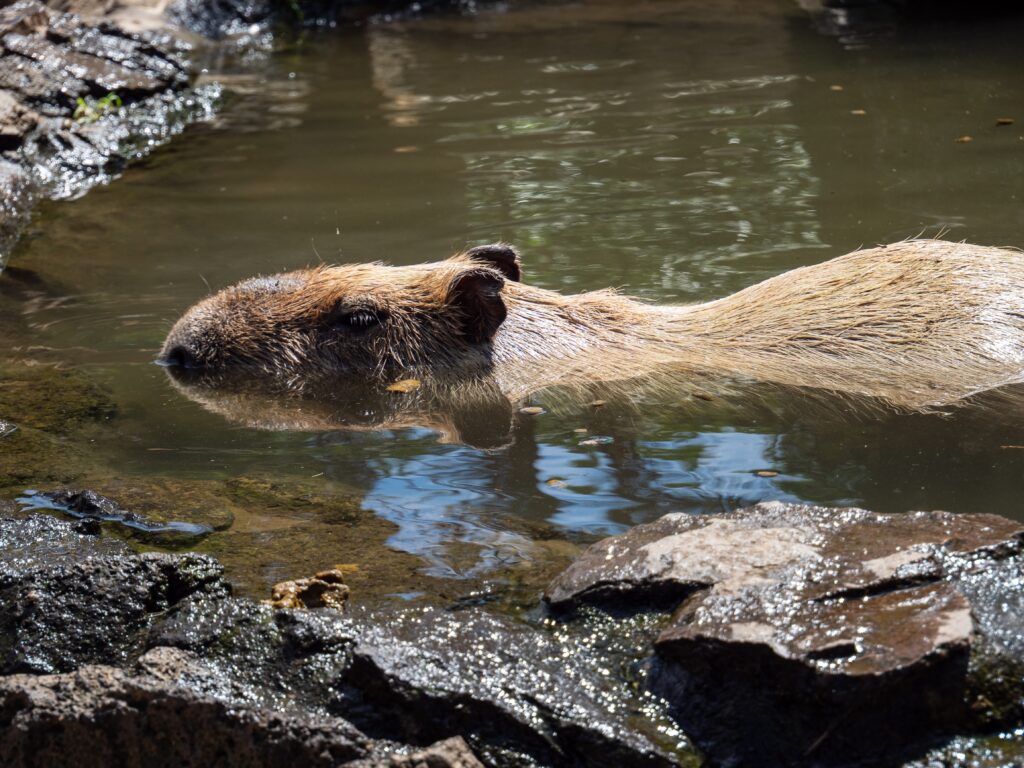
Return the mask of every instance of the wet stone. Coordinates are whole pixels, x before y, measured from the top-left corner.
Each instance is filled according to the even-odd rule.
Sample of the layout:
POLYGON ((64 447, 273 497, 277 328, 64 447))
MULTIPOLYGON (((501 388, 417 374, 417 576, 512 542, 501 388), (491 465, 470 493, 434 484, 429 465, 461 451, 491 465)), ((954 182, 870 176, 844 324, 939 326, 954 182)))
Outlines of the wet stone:
POLYGON ((25 519, 0 518, 0 673, 27 672, 38 674, 68 671, 86 663, 120 663, 132 657, 140 644, 140 635, 157 615, 193 593, 224 594, 227 588, 221 579, 223 569, 211 558, 200 555, 133 554, 123 544, 97 537, 88 523, 69 523, 39 514, 25 519))
POLYGON ((1022 525, 993 515, 956 515, 939 512, 882 515, 856 509, 832 509, 773 503, 710 518, 673 514, 595 544, 551 584, 545 599, 558 611, 590 603, 621 611, 679 607, 656 641, 650 686, 670 701, 681 724, 713 759, 735 765, 843 764, 904 754, 945 733, 1014 720, 1023 697, 1019 682, 1023 613, 1005 609, 1022 601, 1022 525))
POLYGON ((0 679, 0 710, 8 727, 0 729, 0 763, 6 766, 44 765, 83 768, 114 766, 195 766, 215 764, 234 768, 276 765, 295 765, 330 768, 372 755, 370 741, 342 718, 281 713, 253 707, 238 706, 238 702, 216 698, 202 692, 207 673, 186 654, 158 648, 140 659, 137 670, 128 671, 108 666, 86 666, 72 673, 56 675, 14 675, 0 679))
POLYGON ((41 67, 25 57, 11 53, 0 57, 0 87, 16 94, 42 113, 51 116, 66 114, 70 116, 76 98, 87 94, 90 88, 81 80, 68 75, 57 79, 52 77, 41 67))
POLYGON ((27 134, 38 125, 39 117, 36 113, 22 104, 9 94, 0 90, 0 150, 13 149, 21 144, 23 136, 27 134))
MULTIPOLYGON (((27 211, 33 199, 30 188, 29 174, 21 167, 0 158, 0 256, 6 252, 16 237, 18 232, 28 219, 27 211)), ((2 67, 0 67, 0 81, 3 77, 2 67)))
POLYGON ((516 765, 515 754, 541 765, 605 765, 660 766, 678 765, 694 759, 693 753, 665 750, 651 736, 656 727, 629 716, 631 710, 625 685, 602 675, 602 663, 583 647, 478 610, 450 611, 429 608, 361 617, 352 654, 352 663, 341 682, 346 716, 370 735, 419 743, 436 740, 448 733, 461 733, 488 763, 516 765))
POLYGON ((0 36, 10 33, 21 34, 41 34, 48 28, 49 16, 45 6, 35 0, 23 0, 0 9, 0 36))
POLYGON ((130 70, 117 63, 86 53, 69 51, 43 38, 10 33, 3 38, 3 45, 8 50, 40 63, 44 70, 58 76, 66 72, 76 79, 109 91, 139 95, 154 92, 166 86, 166 83, 142 73, 130 70))
POLYGON ((148 647, 172 647, 192 653, 218 674, 217 695, 223 697, 241 690, 249 704, 289 711, 303 710, 328 711, 341 715, 373 739, 396 743, 425 745, 461 734, 485 764, 499 766, 543 765, 548 766, 602 765, 663 766, 695 763, 695 755, 683 748, 678 753, 655 742, 659 726, 638 716, 627 685, 607 675, 601 662, 582 644, 475 610, 447 611, 433 608, 368 612, 357 610, 344 617, 333 611, 278 610, 243 599, 224 599, 199 595, 180 604, 154 625, 147 639, 148 647))

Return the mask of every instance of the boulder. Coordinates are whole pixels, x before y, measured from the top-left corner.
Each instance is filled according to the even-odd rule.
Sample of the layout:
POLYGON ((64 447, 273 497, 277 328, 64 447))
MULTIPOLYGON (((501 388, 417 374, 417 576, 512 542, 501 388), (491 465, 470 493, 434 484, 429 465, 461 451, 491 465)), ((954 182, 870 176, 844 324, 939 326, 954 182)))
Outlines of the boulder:
POLYGON ((630 698, 627 684, 605 674, 610 665, 583 642, 566 637, 555 637, 479 610, 449 611, 431 608, 370 616, 360 623, 352 651, 352 663, 340 682, 347 715, 370 735, 422 743, 437 740, 447 733, 461 733, 490 764, 515 765, 514 755, 525 755, 538 764, 548 766, 608 765, 637 766, 669 766, 697 762, 684 737, 677 734, 676 750, 662 743, 673 730, 659 722, 655 710, 640 718, 637 703, 630 698))
POLYGON ((681 725, 714 760, 726 765, 838 765, 885 759, 914 752, 933 739, 983 723, 1008 722, 1020 713, 1023 614, 1005 609, 1022 602, 1022 525, 996 516, 922 512, 887 516, 856 509, 836 509, 772 503, 720 516, 670 515, 594 545, 550 585, 545 599, 555 611, 590 603, 621 611, 679 606, 655 642, 649 686, 669 701, 681 725))
POLYGON ((227 592, 220 565, 210 557, 199 555, 134 554, 122 542, 96 537, 100 527, 94 520, 73 524, 35 514, 26 520, 0 518, 0 653, 0 673, 27 672, 39 674, 69 671, 88 663, 119 663, 129 660, 139 647, 140 637, 155 615, 194 593, 223 595, 227 592))
POLYGON ((0 762, 3 766, 62 768, 147 768, 218 765, 227 768, 264 768, 268 766, 289 766, 375 768, 479 768, 480 764, 462 739, 454 737, 436 745, 389 754, 387 745, 373 742, 342 718, 308 713, 276 712, 210 696, 202 691, 209 672, 189 654, 170 648, 156 648, 144 655, 130 671, 107 666, 85 666, 72 673, 52 675, 16 675, 0 678, 0 762))
POLYGON ((360 612, 344 617, 333 610, 278 610, 246 600, 198 596, 181 604, 153 626, 148 641, 149 647, 174 647, 193 654, 218 673, 218 696, 231 696, 233 690, 244 689, 247 702, 278 708, 339 713, 372 738, 417 745, 430 744, 460 734, 489 765, 508 766, 533 763, 548 766, 598 765, 605 757, 621 765, 664 766, 692 763, 697 759, 672 723, 652 710, 650 718, 630 718, 641 709, 625 682, 604 674, 610 665, 584 643, 549 635, 539 630, 477 610, 451 611, 429 608, 360 612), (665 734, 675 735, 675 743, 667 748, 665 734))

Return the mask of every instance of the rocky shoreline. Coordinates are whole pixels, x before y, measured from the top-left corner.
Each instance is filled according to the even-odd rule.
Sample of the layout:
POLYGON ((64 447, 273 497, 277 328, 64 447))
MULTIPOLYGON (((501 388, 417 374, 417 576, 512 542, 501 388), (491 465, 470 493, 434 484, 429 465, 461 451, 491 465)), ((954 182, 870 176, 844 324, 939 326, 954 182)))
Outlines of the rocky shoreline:
POLYGON ((9 508, 0 525, 0 762, 6 766, 314 765, 395 766, 798 766, 979 766, 1011 766, 1024 757, 1019 731, 1024 720, 1024 526, 996 516, 919 513, 895 515, 774 503, 711 518, 673 514, 595 544, 551 584, 545 598, 550 613, 526 622, 463 606, 362 609, 349 610, 283 608, 233 596, 219 563, 209 555, 137 553, 91 517, 70 521, 9 508))

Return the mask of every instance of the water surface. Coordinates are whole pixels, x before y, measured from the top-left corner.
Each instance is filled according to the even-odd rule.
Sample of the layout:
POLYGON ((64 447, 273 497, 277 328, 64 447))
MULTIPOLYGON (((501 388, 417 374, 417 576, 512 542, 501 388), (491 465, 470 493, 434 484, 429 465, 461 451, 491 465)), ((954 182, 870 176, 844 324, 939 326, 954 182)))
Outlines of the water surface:
POLYGON ((665 2, 543 4, 461 18, 436 18, 321 32, 283 43, 264 66, 210 73, 234 89, 216 122, 194 127, 111 184, 77 201, 44 205, 10 263, 37 276, 30 289, 0 295, 14 357, 77 371, 109 391, 116 413, 60 438, 89 457, 76 482, 112 492, 155 483, 191 511, 229 506, 232 516, 200 545, 220 555, 243 590, 261 594, 275 581, 339 563, 357 563, 366 575, 355 594, 445 600, 522 587, 528 597, 586 541, 669 512, 715 513, 770 499, 861 505, 881 511, 933 508, 1001 513, 1024 519, 1018 504, 1024 467, 1024 420, 998 410, 942 417, 813 408, 782 398, 739 408, 687 401, 568 407, 515 421, 508 445, 494 449, 440 442, 431 430, 268 432, 233 423, 180 394, 151 362, 174 318, 207 292, 248 276, 324 262, 436 260, 468 244, 505 240, 521 247, 528 281, 567 292, 615 286, 657 302, 690 302, 718 297, 797 266, 815 263, 858 247, 926 233, 985 244, 1024 246, 1024 86, 1019 25, 1003 22, 905 27, 855 46, 821 35, 793 3, 665 2))

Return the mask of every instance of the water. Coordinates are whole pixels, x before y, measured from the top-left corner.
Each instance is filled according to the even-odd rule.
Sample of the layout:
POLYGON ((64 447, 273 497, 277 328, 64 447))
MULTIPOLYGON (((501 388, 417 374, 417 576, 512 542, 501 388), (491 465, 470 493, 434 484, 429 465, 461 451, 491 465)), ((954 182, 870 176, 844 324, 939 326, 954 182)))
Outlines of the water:
MULTIPOLYGON (((657 302, 688 302, 721 296, 775 274, 868 245, 925 233, 986 244, 1024 246, 1024 85, 1018 24, 1001 22, 905 27, 873 41, 823 37, 794 3, 647 2, 536 5, 464 18, 436 18, 313 34, 282 45, 263 68, 212 73, 236 91, 215 123, 194 127, 110 185, 76 201, 43 206, 9 264, 35 273, 35 284, 0 296, 13 358, 59 365, 105 387, 117 409, 113 416, 70 429, 60 446, 86 458, 74 481, 112 494, 155 483, 186 522, 206 524, 204 509, 230 509, 229 520, 200 545, 220 556, 243 591, 265 595, 269 584, 338 563, 356 563, 355 599, 500 599, 521 590, 523 605, 585 542, 671 511, 714 513, 769 499, 862 505, 880 511, 932 508, 1003 513, 1024 520, 1019 501, 1024 465, 1024 422, 1001 412, 968 411, 951 417, 852 412, 841 404, 823 409, 775 399, 742 407, 672 403, 572 407, 516 420, 509 446, 489 449, 440 441, 429 429, 300 432, 254 430, 205 409, 173 388, 152 359, 173 319, 207 292, 248 276, 328 262, 385 260, 400 265, 441 258, 465 245, 507 239, 523 250, 527 281, 567 292, 615 286, 657 302)), ((43 455, 38 470, 6 495, 48 486, 43 455)))

